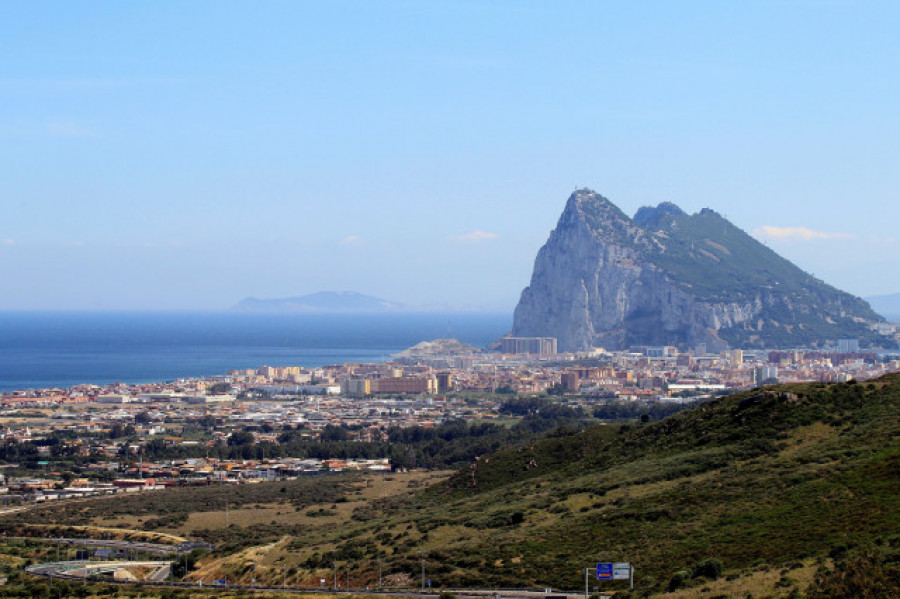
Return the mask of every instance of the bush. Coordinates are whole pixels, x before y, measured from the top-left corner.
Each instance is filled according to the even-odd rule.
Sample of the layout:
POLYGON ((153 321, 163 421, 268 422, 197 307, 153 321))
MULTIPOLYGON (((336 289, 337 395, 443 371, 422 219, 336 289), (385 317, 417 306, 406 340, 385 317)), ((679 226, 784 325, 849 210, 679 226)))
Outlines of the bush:
POLYGON ((668 586, 668 591, 674 591, 686 586, 688 580, 692 579, 692 572, 687 570, 682 570, 675 573, 670 580, 668 586))
POLYGON ((693 568, 693 578, 702 577, 710 580, 714 580, 718 579, 722 572, 723 564, 721 560, 717 558, 706 558, 696 564, 693 568))

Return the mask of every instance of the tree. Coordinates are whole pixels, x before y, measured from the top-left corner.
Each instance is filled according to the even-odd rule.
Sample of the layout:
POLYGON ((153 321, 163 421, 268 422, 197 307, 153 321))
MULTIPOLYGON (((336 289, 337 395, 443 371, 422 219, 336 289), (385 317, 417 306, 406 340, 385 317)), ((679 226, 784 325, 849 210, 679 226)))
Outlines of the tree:
POLYGON ((216 419, 210 415, 205 415, 196 421, 198 425, 205 429, 214 429, 217 423, 216 419))
POLYGON ((249 445, 254 443, 255 439, 254 435, 252 433, 245 431, 235 431, 228 438, 227 445, 232 447, 237 446, 249 445))
POLYGON ((168 452, 168 447, 163 439, 156 438, 149 441, 144 445, 143 451, 145 455, 152 459, 159 459, 164 457, 168 452))
POLYGON ((232 389, 232 385, 228 383, 224 382, 220 382, 213 385, 207 389, 208 393, 213 395, 220 394, 225 394, 229 393, 232 389))
POLYGON ((322 430, 320 434, 320 439, 323 441, 345 441, 350 440, 351 435, 348 429, 342 426, 338 426, 327 424, 322 430))
POLYGON ((559 383, 555 383, 549 387, 546 391, 548 396, 559 395, 563 395, 565 391, 564 387, 559 383))

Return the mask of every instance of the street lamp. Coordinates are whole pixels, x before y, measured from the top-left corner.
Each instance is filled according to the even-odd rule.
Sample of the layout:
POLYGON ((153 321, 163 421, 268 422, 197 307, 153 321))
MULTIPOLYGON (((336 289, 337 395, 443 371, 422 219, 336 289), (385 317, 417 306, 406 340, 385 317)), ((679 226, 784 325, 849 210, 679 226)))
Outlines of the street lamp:
POLYGON ((425 567, 424 552, 420 550, 420 551, 416 552, 419 554, 421 563, 421 588, 424 593, 425 589, 425 567))

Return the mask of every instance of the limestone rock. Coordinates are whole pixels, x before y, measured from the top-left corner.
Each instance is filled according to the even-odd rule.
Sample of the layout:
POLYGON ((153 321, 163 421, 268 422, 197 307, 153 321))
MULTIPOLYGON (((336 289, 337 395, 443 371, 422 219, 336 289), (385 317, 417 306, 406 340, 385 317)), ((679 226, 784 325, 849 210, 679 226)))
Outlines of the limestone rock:
POLYGON ((537 255, 530 285, 524 289, 514 315, 513 334, 517 336, 549 336, 558 338, 560 351, 575 351, 595 347, 622 349, 632 345, 673 345, 690 348, 704 342, 713 352, 728 347, 788 347, 825 344, 842 337, 855 337, 870 344, 883 345, 891 342, 873 331, 872 325, 883 320, 862 300, 834 288, 810 276, 708 208, 692 216, 670 203, 640 209, 633 221, 607 199, 590 190, 584 189, 572 193, 555 229, 537 255))

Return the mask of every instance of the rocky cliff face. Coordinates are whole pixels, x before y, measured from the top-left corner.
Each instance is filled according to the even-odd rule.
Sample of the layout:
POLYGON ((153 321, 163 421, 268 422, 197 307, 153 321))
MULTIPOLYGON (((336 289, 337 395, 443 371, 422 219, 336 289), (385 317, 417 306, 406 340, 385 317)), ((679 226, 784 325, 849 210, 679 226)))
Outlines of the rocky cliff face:
POLYGON ((560 351, 575 351, 595 347, 621 349, 633 345, 674 345, 690 348, 704 342, 712 351, 729 347, 782 347, 819 344, 842 337, 872 338, 869 324, 881 320, 863 301, 823 284, 762 245, 709 209, 690 217, 671 203, 640 210, 633 221, 605 198, 588 189, 573 192, 553 233, 537 255, 530 285, 523 291, 514 315, 513 335, 558 337, 560 351))

